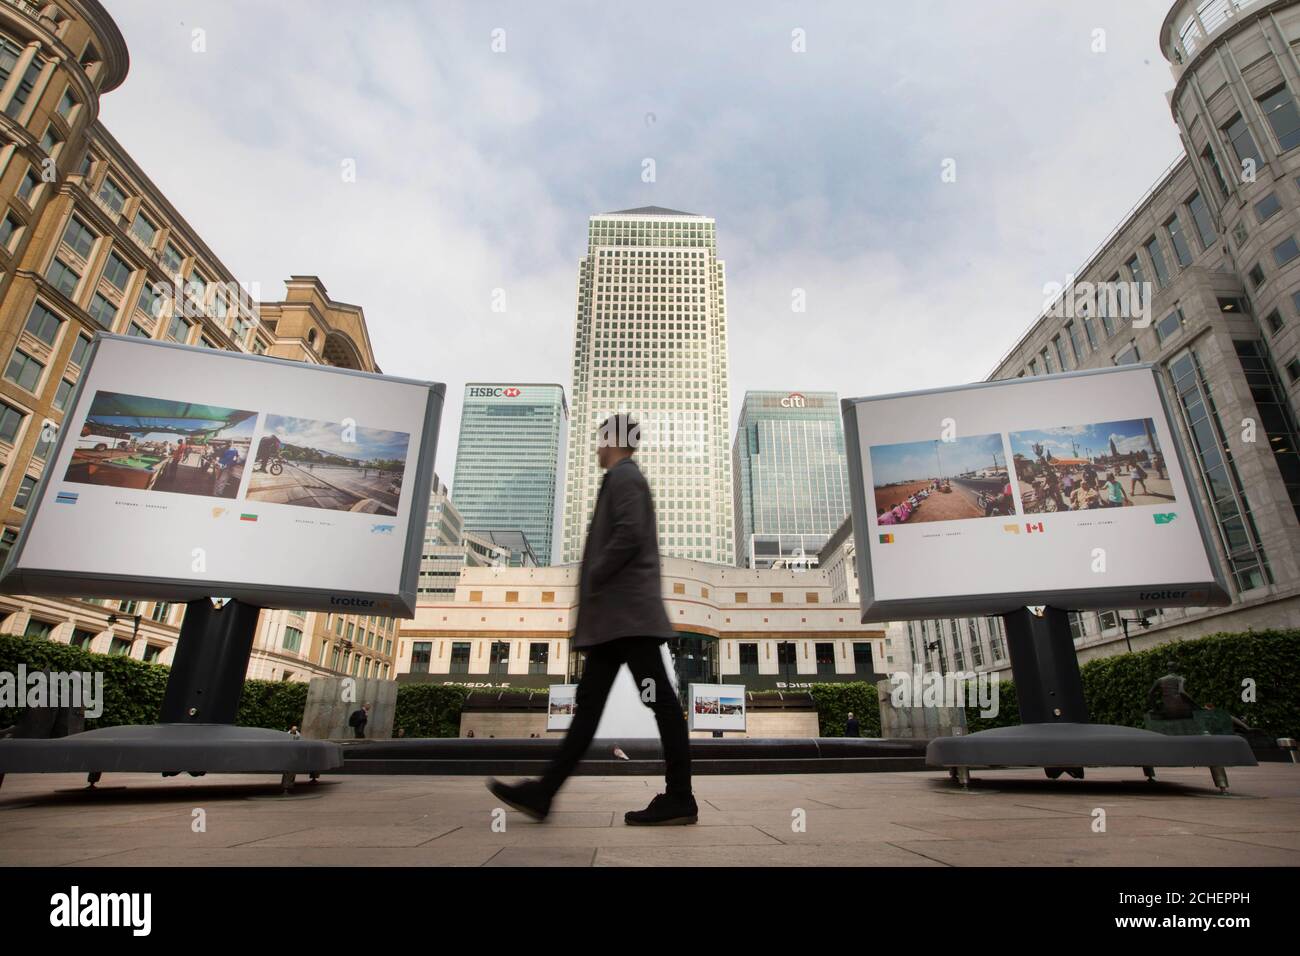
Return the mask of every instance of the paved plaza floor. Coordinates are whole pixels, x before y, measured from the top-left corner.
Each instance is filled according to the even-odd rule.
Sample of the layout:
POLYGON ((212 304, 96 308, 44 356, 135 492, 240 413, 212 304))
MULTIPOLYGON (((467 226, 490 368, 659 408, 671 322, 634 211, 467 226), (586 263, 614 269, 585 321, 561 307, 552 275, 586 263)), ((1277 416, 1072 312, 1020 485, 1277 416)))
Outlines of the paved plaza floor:
POLYGON ((478 777, 336 775, 279 796, 278 781, 265 777, 162 778, 144 774, 105 775, 100 792, 86 793, 84 775, 8 775, 0 789, 0 864, 57 866, 480 865, 960 866, 973 865, 1294 866, 1300 864, 1300 765, 1272 764, 1230 770, 1231 795, 1219 795, 1205 769, 1160 770, 1158 783, 1142 783, 1139 771, 1088 770, 1086 781, 1048 781, 1040 771, 984 771, 965 793, 940 773, 897 773, 699 776, 695 782, 701 817, 696 827, 630 828, 621 821, 625 810, 643 807, 663 783, 650 777, 575 777, 561 794, 551 819, 541 825, 499 807, 478 777))

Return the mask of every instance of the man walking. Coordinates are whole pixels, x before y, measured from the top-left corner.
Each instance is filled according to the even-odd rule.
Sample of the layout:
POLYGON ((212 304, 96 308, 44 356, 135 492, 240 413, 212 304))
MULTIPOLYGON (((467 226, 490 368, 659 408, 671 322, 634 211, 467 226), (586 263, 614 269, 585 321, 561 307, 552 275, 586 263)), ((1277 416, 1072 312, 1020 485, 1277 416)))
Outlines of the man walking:
POLYGON ((578 614, 573 646, 586 651, 585 665, 575 693, 575 714, 558 753, 541 778, 512 785, 489 779, 487 788, 501 801, 537 820, 545 820, 557 792, 576 767, 595 735, 609 692, 622 665, 627 663, 644 703, 654 712, 664 750, 667 792, 656 796, 645 810, 625 813, 625 822, 632 825, 676 825, 697 823, 698 809, 691 791, 689 737, 686 721, 664 663, 662 643, 674 635, 663 603, 655 514, 648 484, 632 456, 639 444, 639 425, 628 414, 611 416, 599 427, 597 461, 605 471, 586 539, 580 572, 578 614))

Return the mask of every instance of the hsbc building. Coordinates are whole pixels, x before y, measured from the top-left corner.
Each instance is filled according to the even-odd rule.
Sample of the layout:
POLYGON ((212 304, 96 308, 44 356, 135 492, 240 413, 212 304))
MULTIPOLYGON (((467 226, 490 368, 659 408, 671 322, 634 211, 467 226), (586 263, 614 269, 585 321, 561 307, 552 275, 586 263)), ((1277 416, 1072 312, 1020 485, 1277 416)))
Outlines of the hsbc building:
POLYGON ((461 514, 467 531, 523 531, 540 565, 550 565, 561 514, 568 421, 568 408, 563 387, 557 384, 507 382, 466 384, 452 488, 452 501, 461 514))

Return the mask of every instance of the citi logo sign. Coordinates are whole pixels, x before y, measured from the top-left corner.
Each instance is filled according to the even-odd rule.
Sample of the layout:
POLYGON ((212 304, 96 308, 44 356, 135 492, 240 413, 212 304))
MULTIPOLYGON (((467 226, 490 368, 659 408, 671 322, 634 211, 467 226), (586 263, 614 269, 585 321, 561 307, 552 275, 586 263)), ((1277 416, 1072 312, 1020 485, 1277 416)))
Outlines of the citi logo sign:
POLYGON ((331 606, 358 607, 373 607, 375 603, 374 600, 356 597, 342 597, 335 595, 331 595, 329 602, 331 606))
POLYGON ((1041 533, 1045 533, 1045 529, 1044 525, 1041 521, 1036 523, 1025 523, 1026 531, 1031 534, 1035 532, 1041 533))
POLYGON ((799 393, 791 393, 780 400, 781 406, 787 408, 802 408, 806 407, 806 397, 799 393))
POLYGON ((470 386, 469 391, 470 397, 478 398, 501 397, 519 397, 522 393, 521 389, 517 387, 512 387, 470 386))

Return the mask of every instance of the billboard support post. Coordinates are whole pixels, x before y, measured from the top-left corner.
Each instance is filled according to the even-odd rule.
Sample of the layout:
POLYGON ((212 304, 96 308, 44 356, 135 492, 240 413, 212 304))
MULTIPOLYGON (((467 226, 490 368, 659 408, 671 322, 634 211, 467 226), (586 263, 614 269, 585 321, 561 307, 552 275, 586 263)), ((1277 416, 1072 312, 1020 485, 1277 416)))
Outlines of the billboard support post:
POLYGON ((1002 616, 1007 636, 1008 652, 1011 662, 1022 724, 1053 723, 1087 723, 1089 719, 1077 657, 1066 611, 1048 606, 1040 617, 1024 607, 1002 616))
POLYGON ((203 598, 187 602, 161 710, 161 723, 235 724, 261 608, 233 598, 218 608, 211 599, 203 598))

